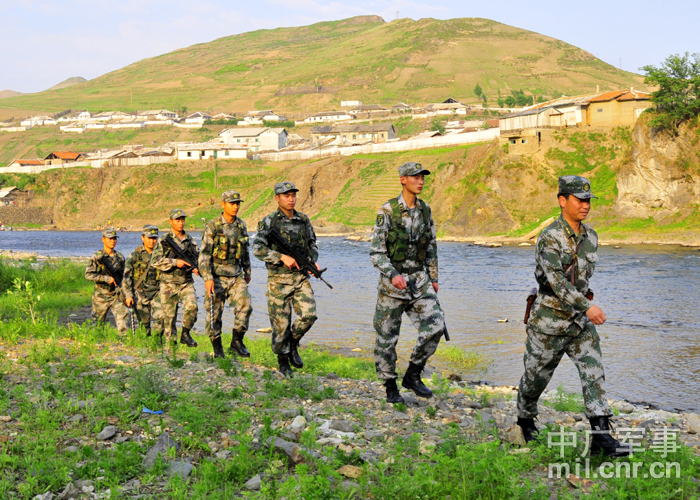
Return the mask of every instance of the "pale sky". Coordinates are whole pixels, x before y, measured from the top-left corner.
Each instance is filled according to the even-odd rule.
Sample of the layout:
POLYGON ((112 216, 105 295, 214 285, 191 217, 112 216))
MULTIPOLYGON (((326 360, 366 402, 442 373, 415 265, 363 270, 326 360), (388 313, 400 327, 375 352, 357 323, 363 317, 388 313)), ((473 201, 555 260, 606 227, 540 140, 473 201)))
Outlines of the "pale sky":
POLYGON ((671 53, 700 52, 700 31, 697 26, 700 15, 700 2, 688 0, 613 2, 596 0, 576 2, 558 0, 524 1, 502 0, 497 2, 464 0, 339 0, 328 2, 313 0, 258 0, 254 2, 215 0, 0 0, 0 48, 0 88, 24 92, 40 92, 69 77, 78 76, 91 79, 145 58, 159 55, 176 49, 230 35, 259 29, 308 25, 317 22, 371 14, 381 15, 387 22, 399 17, 448 19, 462 17, 483 17, 557 38, 588 51, 609 63, 635 73, 646 64, 658 65, 671 53))

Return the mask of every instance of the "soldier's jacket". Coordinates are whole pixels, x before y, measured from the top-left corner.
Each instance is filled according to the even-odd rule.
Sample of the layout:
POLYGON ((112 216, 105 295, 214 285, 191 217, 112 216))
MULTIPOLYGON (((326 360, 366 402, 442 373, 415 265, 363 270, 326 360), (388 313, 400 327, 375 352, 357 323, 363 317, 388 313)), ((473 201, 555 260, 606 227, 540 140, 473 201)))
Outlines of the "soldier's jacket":
POLYGON ((214 276, 236 277, 242 273, 248 278, 251 274, 250 256, 248 247, 249 241, 246 224, 238 217, 231 223, 227 222, 223 214, 206 224, 202 240, 202 246, 199 258, 199 269, 201 277, 206 281, 213 280, 214 276))
MULTIPOLYGON (((159 241, 155 248, 152 256, 153 262, 152 266, 160 271, 160 279, 162 283, 172 283, 181 284, 193 282, 192 269, 186 266, 183 268, 177 268, 177 256, 170 248, 162 244, 162 240, 159 241)), ((182 240, 175 236, 171 228, 168 234, 184 252, 190 247, 196 263, 198 256, 198 248, 196 243, 192 237, 185 232, 185 238, 182 240)))
POLYGON ((111 256, 102 250, 98 250, 91 258, 85 272, 85 278, 91 281, 95 282, 95 291, 110 293, 117 293, 117 287, 109 284, 111 276, 107 271, 106 267, 98 261, 104 256, 109 260, 113 268, 119 271, 123 272, 125 264, 124 256, 119 252, 115 250, 111 256))
POLYGON ((160 280, 160 271, 153 266, 153 262, 149 267, 149 263, 153 254, 149 253, 143 246, 139 246, 130 254, 126 261, 124 274, 123 287, 125 298, 134 298, 136 290, 135 289, 136 284, 141 280, 138 291, 149 300, 155 297, 159 290, 160 280), (145 272, 145 277, 141 279, 145 272))
POLYGON ((253 246, 253 253, 256 258, 265 262, 268 270, 268 275, 287 274, 300 271, 286 267, 280 260, 282 254, 275 246, 271 246, 267 239, 267 235, 274 226, 291 245, 298 244, 306 249, 314 260, 318 261, 318 252, 315 233, 309 219, 306 215, 295 210, 290 219, 279 209, 266 217, 258 224, 258 231, 253 246))
POLYGON ((379 292, 392 297, 404 299, 415 298, 423 294, 430 284, 438 282, 438 264, 436 232, 429 206, 423 201, 417 198, 415 209, 409 209, 402 195, 390 200, 381 207, 376 220, 370 252, 370 256, 373 266, 380 271, 379 292), (405 290, 398 290, 390 281, 399 274, 403 275, 409 285, 405 290))
POLYGON ((585 312, 593 305, 585 296, 589 287, 589 281, 594 272, 597 259, 598 235, 590 226, 581 223, 581 234, 577 235, 563 217, 561 216, 541 232, 538 238, 536 249, 536 264, 535 277, 541 289, 533 305, 532 313, 528 325, 528 329, 550 335, 577 335, 589 322, 585 312), (572 268, 574 273, 574 284, 570 283, 572 268))

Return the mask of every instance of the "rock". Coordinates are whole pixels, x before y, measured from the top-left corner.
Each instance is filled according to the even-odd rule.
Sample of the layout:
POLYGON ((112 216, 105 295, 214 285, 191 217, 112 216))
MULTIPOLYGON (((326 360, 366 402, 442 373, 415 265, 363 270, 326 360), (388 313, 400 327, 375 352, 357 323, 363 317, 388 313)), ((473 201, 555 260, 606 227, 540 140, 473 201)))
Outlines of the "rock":
POLYGON ((116 435, 117 430, 115 426, 111 425, 108 426, 107 426, 97 435, 96 439, 100 441, 103 441, 108 440, 112 438, 116 435))
POLYGON ((373 451, 370 450, 361 452, 359 456, 361 460, 368 463, 375 464, 379 461, 379 457, 377 453, 373 451))
POLYGON ((430 441, 422 441, 419 447, 419 451, 421 455, 430 455, 434 452, 436 448, 436 444, 434 442, 430 441))
POLYGON ((83 421, 85 417, 81 414, 78 414, 74 415, 68 419, 68 422, 79 422, 83 421))
POLYGON ((655 419, 647 419, 638 424, 638 427, 647 429, 651 429, 657 425, 655 419))
POLYGON ((689 428, 689 432, 695 434, 700 434, 700 415, 693 413, 686 413, 682 415, 686 420, 688 424, 689 428))
POLYGON ((75 480, 74 484, 76 488, 85 492, 87 492, 89 488, 93 488, 94 490, 94 481, 90 480, 75 480))
POLYGON ((248 490, 253 491, 257 491, 261 489, 262 479, 261 481, 261 476, 258 474, 247 481, 244 486, 248 490))
POLYGON ((284 410, 281 412, 281 416, 287 418, 293 418, 298 416, 302 414, 301 413, 299 409, 286 409, 288 410, 284 410))
POLYGON ((330 372, 325 375, 325 377, 326 379, 331 380, 338 380, 339 378, 340 377, 336 374, 332 372, 330 372))
POLYGON ((64 449, 65 454, 66 453, 74 453, 79 451, 79 448, 76 446, 69 446, 64 449))
POLYGON ((526 444, 520 427, 516 425, 511 427, 502 433, 503 440, 512 444, 523 446, 526 444))
POLYGON ((441 421, 443 425, 446 425, 454 423, 458 424, 460 423, 460 419, 457 415, 453 414, 449 414, 444 417, 441 421))
POLYGON ((133 363, 137 361, 137 358, 136 358, 132 356, 123 355, 121 356, 117 356, 114 361, 120 361, 124 363, 133 363))
POLYGON ((450 411, 450 407, 449 406, 444 400, 440 400, 436 405, 437 408, 443 411, 448 412, 450 411))
POLYGON ((149 469, 153 467, 159 455, 164 457, 169 449, 174 448, 179 452, 180 446, 175 440, 171 438, 167 432, 164 432, 158 439, 156 443, 147 453, 145 459, 144 457, 143 465, 145 469, 149 469))
POLYGON ((352 426, 345 420, 333 420, 330 424, 330 429, 348 433, 354 432, 352 426))
POLYGON ((76 404, 79 409, 83 409, 87 407, 87 402, 85 401, 78 401, 76 404))
POLYGON ((307 449, 295 443, 291 443, 278 437, 269 437, 266 441, 267 445, 272 447, 276 451, 282 453, 288 457, 293 463, 297 464, 306 460, 307 455, 313 458, 320 458, 319 454, 313 451, 307 449))
POLYGON ((302 432, 307 426, 307 422, 304 416, 298 416, 294 418, 292 423, 289 427, 289 431, 294 434, 297 435, 301 434, 302 432))
POLYGON ((468 407, 474 409, 481 409, 483 408, 480 402, 476 401, 469 401, 467 404, 468 407))
POLYGON ((224 460, 231 454, 230 450, 223 450, 218 452, 214 455, 219 459, 222 460, 224 460))
POLYGON ((63 500, 76 499, 80 497, 81 492, 76 488, 72 482, 65 487, 62 493, 58 495, 57 500, 63 500))
POLYGON ((256 398, 265 398, 269 395, 265 392, 263 391, 259 391, 252 395, 256 398))
POLYGON ((170 465, 169 472, 169 476, 179 475, 183 479, 187 478, 194 468, 192 464, 183 460, 174 460, 170 465))
POLYGON ((141 481, 137 479, 133 479, 125 483, 126 484, 118 489, 125 491, 138 490, 141 486, 141 481))
POLYGON ((315 444, 321 446, 326 446, 331 445, 335 447, 340 446, 338 445, 342 444, 342 439, 340 438, 326 437, 327 438, 322 438, 318 440, 317 440, 315 444))
POLYGON ((52 500, 54 499, 54 495, 51 491, 46 492, 46 493, 37 495, 32 499, 34 500, 52 500))
POLYGON ((121 437, 117 437, 114 442, 118 444, 128 441, 131 438, 128 436, 119 436, 121 437))
POLYGON ((362 475, 363 469, 352 465, 347 464, 341 467, 337 471, 338 473, 344 476, 352 479, 356 479, 362 475))
POLYGON ((629 403, 621 404, 619 408, 622 413, 628 414, 632 413, 635 409, 634 405, 633 405, 629 403))
POLYGON ((364 436, 367 440, 371 440, 384 437, 384 431, 376 430, 370 430, 372 431, 365 431, 364 436))

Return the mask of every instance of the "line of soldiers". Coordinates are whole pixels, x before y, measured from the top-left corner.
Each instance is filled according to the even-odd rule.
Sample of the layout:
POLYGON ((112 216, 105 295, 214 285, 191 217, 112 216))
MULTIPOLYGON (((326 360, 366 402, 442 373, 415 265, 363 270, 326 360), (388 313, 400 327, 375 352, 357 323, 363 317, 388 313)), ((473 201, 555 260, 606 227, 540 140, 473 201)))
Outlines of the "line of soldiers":
MULTIPOLYGON (((180 208, 170 211, 170 232, 159 240, 156 226, 145 226, 142 235, 143 244, 126 259, 115 249, 117 234, 111 230, 102 231, 103 250, 93 255, 85 275, 96 283, 93 298, 93 318, 101 322, 112 308, 120 334, 127 333, 127 316, 134 307, 149 336, 152 321, 157 335, 176 343, 175 320, 179 303, 184 307, 180 342, 190 347, 198 345, 190 334, 198 313, 192 274, 199 274, 205 282, 206 329, 216 358, 224 357, 221 335, 224 301, 228 301, 235 317, 229 353, 248 358, 250 353, 243 343, 252 309, 248 287, 251 277, 248 233, 245 223, 237 216, 242 200, 239 192, 229 191, 222 194, 222 214, 206 224, 200 252, 191 236, 184 231, 186 214, 180 208), (123 271, 123 285, 108 272, 110 267, 123 271)), ((632 451, 611 437, 599 338, 595 326, 605 323, 605 314, 593 301, 588 285, 597 261, 598 234, 582 222, 588 215, 592 195, 589 180, 578 176, 560 177, 558 197, 562 215, 538 236, 535 274, 539 287, 528 308, 525 371, 520 383, 517 402, 518 422, 526 441, 539 439, 535 422, 538 401, 565 352, 579 369, 587 415, 593 428, 592 453, 601 452, 609 456, 626 456, 632 451)), ((381 206, 376 219, 370 253, 371 262, 380 273, 374 323, 376 334, 374 357, 378 378, 384 382, 388 403, 405 403, 397 387, 396 352, 402 317, 405 312, 418 331, 418 338, 401 385, 423 398, 433 397, 420 376, 443 335, 448 339, 444 313, 438 299, 438 259, 435 227, 429 205, 419 197, 430 172, 419 163, 409 162, 398 167, 402 193, 381 206)), ((302 248, 317 263, 318 255, 316 236, 308 216, 295 210, 298 190, 292 182, 283 181, 273 187, 278 209, 260 221, 252 250, 254 256, 264 262, 268 271, 267 289, 268 311, 272 328, 272 351, 277 355, 280 373, 289 378, 304 365, 298 350, 301 339, 317 320, 315 299, 308 272, 291 255, 286 255, 270 236, 274 229, 290 244, 302 248)))

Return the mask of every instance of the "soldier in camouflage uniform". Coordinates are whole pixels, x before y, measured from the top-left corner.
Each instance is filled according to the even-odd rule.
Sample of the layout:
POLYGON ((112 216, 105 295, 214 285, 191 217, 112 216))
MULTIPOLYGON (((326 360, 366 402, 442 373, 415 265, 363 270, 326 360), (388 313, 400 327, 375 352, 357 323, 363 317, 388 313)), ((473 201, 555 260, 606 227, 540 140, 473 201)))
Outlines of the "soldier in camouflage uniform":
POLYGON ((266 217, 258 226, 258 232, 253 245, 253 253, 255 257, 265 262, 268 272, 268 308, 272 330, 272 350, 278 357, 280 371, 286 376, 293 376, 290 364, 296 368, 303 368, 303 362, 298 353, 299 342, 317 319, 315 299, 307 272, 300 270, 298 265, 292 257, 282 254, 276 246, 269 243, 267 237, 272 228, 277 229, 292 245, 297 244, 306 249, 315 261, 319 258, 315 234, 308 216, 294 210, 296 203, 298 190, 292 182, 280 182, 275 187, 275 199, 279 206, 277 210, 266 217), (292 307, 297 317, 292 325, 291 321, 292 307))
POLYGON ((178 339, 172 339, 172 332, 177 313, 178 304, 182 301, 183 311, 182 328, 180 342, 190 347, 195 347, 199 344, 191 337, 190 332, 196 320, 198 310, 192 274, 200 275, 196 269, 192 270, 187 262, 178 258, 176 254, 163 240, 169 236, 182 251, 191 254, 195 263, 198 257, 198 250, 196 242, 184 230, 186 214, 182 209, 174 209, 170 211, 170 219, 171 231, 158 243, 152 255, 153 267, 160 271, 160 300, 163 313, 166 341, 175 343, 178 339))
POLYGON ((251 269, 247 228, 245 223, 237 216, 242 200, 240 194, 235 191, 227 191, 222 194, 222 214, 206 224, 202 240, 202 246, 199 258, 199 268, 201 276, 205 283, 206 332, 210 337, 214 350, 215 357, 225 357, 221 341, 222 318, 224 303, 227 299, 235 317, 231 343, 229 352, 244 357, 251 357, 242 341, 248 329, 252 308, 248 285, 251 279, 251 269), (213 320, 211 316, 213 295, 213 320))
POLYGON ((527 338, 524 359, 525 372, 520 381, 517 403, 518 421, 527 442, 538 438, 534 419, 538 413, 537 402, 550 380, 563 355, 567 354, 579 370, 587 416, 593 429, 592 454, 602 452, 610 456, 624 456, 630 452, 610 435, 609 419, 611 415, 603 385, 605 379, 599 337, 594 325, 601 325, 607 320, 604 312, 592 302, 593 295, 589 288, 589 281, 594 272, 597 261, 598 236, 594 229, 583 223, 590 210, 592 194, 590 182, 583 177, 568 175, 560 178, 558 200, 562 210, 560 217, 541 232, 537 240, 535 276, 539 287, 526 328, 527 338))
POLYGON ((154 225, 145 225, 141 237, 143 245, 136 248, 130 255, 126 261, 123 285, 126 306, 131 307, 135 305, 140 324, 145 328, 147 336, 151 336, 151 321, 155 323, 157 336, 162 340, 164 329, 162 311, 159 292, 160 286, 159 271, 153 267, 152 257, 154 249, 158 241, 158 228, 154 225))
POLYGON ((374 356, 378 379, 383 380, 387 394, 387 401, 391 403, 404 403, 396 384, 396 346, 399 336, 402 314, 406 313, 418 330, 418 337, 409 366, 402 381, 402 386, 415 392, 418 396, 428 398, 432 396, 432 392, 423 384, 420 375, 426 363, 436 350, 440 340, 446 330, 444 314, 437 297, 438 287, 438 261, 435 229, 429 205, 416 196, 421 193, 424 183, 424 176, 431 174, 418 163, 410 162, 399 166, 400 179, 403 189, 399 196, 390 200, 380 208, 376 221, 370 252, 372 264, 381 272, 374 321, 374 327, 377 333, 374 356))
POLYGON ((92 318, 95 322, 104 324, 107 313, 111 310, 116 322, 117 328, 120 335, 125 335, 128 329, 127 322, 127 316, 129 312, 123 301, 121 288, 117 287, 114 279, 107 271, 106 266, 100 261, 104 258, 108 259, 114 269, 123 274, 125 260, 123 255, 114 249, 117 242, 117 236, 115 230, 107 229, 102 232, 103 249, 96 252, 91 258, 85 272, 85 278, 96 283, 92 299, 92 318))

